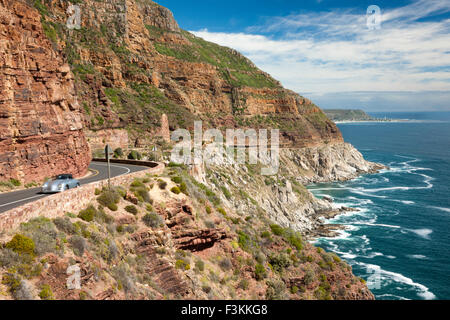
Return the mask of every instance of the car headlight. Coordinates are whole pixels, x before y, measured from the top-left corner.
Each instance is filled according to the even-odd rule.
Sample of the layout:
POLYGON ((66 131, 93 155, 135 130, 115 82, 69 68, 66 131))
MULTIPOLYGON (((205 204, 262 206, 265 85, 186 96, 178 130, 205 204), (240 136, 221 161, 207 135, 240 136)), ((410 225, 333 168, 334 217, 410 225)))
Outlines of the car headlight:
POLYGON ((44 188, 47 188, 49 186, 49 182, 45 182, 43 185, 44 188))
POLYGON ((58 189, 61 189, 63 186, 63 184, 58 184, 58 189))

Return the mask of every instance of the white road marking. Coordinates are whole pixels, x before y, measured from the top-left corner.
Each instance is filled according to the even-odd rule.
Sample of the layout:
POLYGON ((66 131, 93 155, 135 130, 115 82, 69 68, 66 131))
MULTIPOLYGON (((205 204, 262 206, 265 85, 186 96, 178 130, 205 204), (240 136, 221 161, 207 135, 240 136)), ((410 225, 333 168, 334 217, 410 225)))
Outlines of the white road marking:
MULTIPOLYGON (((121 166, 115 165, 110 164, 111 167, 122 168, 120 169, 125 169, 128 171, 118 176, 120 176, 125 175, 131 172, 131 170, 129 168, 121 166)), ((104 163, 95 163, 95 165, 106 166, 108 165, 104 163)))
POLYGON ((0 207, 8 206, 9 205, 22 202, 32 199, 40 197, 44 197, 44 195, 37 195, 32 197, 26 198, 12 202, 0 205, 0 207))

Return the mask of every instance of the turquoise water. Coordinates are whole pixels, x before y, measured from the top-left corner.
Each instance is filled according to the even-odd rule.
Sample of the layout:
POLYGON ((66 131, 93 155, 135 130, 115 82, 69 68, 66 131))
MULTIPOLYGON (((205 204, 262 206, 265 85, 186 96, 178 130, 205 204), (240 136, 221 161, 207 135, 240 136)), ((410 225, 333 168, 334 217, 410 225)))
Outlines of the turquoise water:
POLYGON ((353 267, 354 273, 367 281, 369 287, 378 299, 450 299, 450 111, 440 113, 410 113, 372 114, 375 116, 402 119, 414 119, 418 121, 403 123, 360 123, 339 125, 346 141, 351 143, 362 152, 366 159, 390 166, 390 170, 384 170, 378 174, 362 176, 355 180, 343 183, 318 184, 308 187, 317 196, 329 195, 334 198, 336 204, 360 209, 360 211, 341 215, 329 221, 333 223, 344 224, 348 228, 337 238, 331 239, 321 238, 315 243, 337 253, 353 267))

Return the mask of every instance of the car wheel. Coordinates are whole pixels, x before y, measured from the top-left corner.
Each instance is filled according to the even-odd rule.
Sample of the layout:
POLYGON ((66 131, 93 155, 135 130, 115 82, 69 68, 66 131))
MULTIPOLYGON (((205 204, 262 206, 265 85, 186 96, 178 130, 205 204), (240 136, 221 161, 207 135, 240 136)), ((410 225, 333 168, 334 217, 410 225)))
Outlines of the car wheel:
POLYGON ((76 188, 79 188, 80 186, 79 182, 76 186, 76 188))

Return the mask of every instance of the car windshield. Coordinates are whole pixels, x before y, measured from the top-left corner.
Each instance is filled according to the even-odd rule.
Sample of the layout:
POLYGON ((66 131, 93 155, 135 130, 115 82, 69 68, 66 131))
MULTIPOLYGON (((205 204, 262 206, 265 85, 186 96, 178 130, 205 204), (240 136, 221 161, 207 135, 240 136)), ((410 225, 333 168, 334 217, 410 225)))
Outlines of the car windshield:
POLYGON ((59 180, 72 179, 72 176, 67 174, 62 174, 64 175, 59 175, 54 178, 54 180, 59 180))

